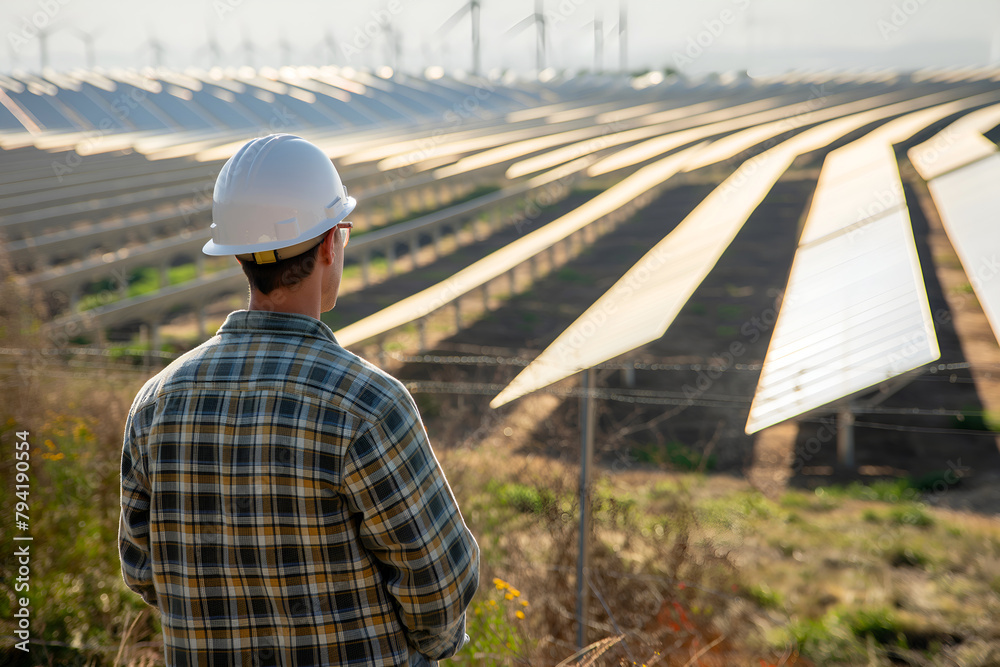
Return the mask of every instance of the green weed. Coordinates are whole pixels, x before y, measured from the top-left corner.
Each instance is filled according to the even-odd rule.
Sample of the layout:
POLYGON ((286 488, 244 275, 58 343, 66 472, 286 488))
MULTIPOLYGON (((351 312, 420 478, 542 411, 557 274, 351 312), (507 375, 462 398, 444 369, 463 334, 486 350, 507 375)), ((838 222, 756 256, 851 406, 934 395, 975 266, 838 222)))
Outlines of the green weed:
POLYGON ((903 506, 894 508, 889 512, 889 518, 895 525, 906 525, 924 528, 934 525, 934 518, 920 505, 916 503, 909 503, 903 506))
POLYGON ((765 584, 761 584, 752 586, 745 591, 746 596, 755 601, 757 604, 766 609, 781 609, 784 604, 782 595, 765 584))
POLYGON ((631 447, 631 453, 638 462, 656 465, 684 471, 713 470, 716 464, 716 459, 714 455, 706 456, 676 441, 670 441, 664 445, 650 444, 635 446, 631 447))
POLYGON ((197 277, 197 266, 193 263, 186 264, 170 267, 167 272, 168 285, 174 285, 192 280, 197 277))
POLYGON ((591 284, 593 281, 589 277, 570 267, 562 267, 555 273, 558 280, 566 282, 571 282, 583 284, 591 284))
POLYGON ((746 310, 745 306, 733 304, 722 304, 717 307, 716 311, 719 318, 726 320, 737 320, 741 318, 746 310))
POLYGON ((702 315, 706 314, 707 310, 705 305, 700 303, 694 302, 690 302, 687 306, 687 310, 690 314, 695 315, 702 315))
POLYGON ((842 499, 846 498, 869 501, 878 501, 892 503, 915 501, 919 496, 919 491, 915 489, 909 480, 905 478, 898 478, 887 480, 877 480, 867 484, 855 481, 846 486, 833 485, 822 487, 823 493, 833 498, 842 499))

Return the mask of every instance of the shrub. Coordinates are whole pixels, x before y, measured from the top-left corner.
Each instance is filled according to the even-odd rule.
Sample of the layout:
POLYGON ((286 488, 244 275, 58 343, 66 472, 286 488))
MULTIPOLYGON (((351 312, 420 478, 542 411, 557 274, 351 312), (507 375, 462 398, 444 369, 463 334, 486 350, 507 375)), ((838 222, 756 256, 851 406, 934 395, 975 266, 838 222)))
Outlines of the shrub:
POLYGON ((898 525, 909 525, 924 528, 934 525, 934 519, 921 505, 914 503, 909 503, 901 507, 894 508, 889 512, 889 517, 892 522, 898 525))
POLYGON ((637 462, 651 464, 683 471, 712 470, 716 467, 716 457, 711 454, 706 456, 676 441, 669 441, 664 445, 650 444, 635 446, 630 450, 637 462))

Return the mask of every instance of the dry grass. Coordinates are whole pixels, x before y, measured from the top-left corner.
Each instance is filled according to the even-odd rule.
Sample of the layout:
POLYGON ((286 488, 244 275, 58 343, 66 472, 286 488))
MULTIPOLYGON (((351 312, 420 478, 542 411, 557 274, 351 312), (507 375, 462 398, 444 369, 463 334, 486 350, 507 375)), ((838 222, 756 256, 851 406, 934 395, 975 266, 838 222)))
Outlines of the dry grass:
MULTIPOLYGON (((791 491, 769 500, 739 477, 675 472, 632 464, 597 473, 593 495, 592 576, 587 651, 576 651, 577 437, 572 405, 551 396, 520 402, 504 412, 484 411, 481 397, 417 396, 437 414, 428 418, 428 429, 469 524, 483 548, 483 579, 468 620, 473 642, 451 664, 734 666, 738 665, 993 665, 1000 651, 1000 527, 994 517, 938 509, 917 498, 895 503, 856 498, 844 493, 791 491)), ((32 482, 38 492, 32 531, 41 549, 34 564, 39 575, 33 627, 45 642, 40 663, 162 664, 156 618, 120 582, 115 541, 119 444, 129 402, 146 375, 67 368, 40 354, 46 343, 32 323, 35 315, 13 296, 2 303, 4 346, 30 350, 4 371, 3 433, 29 428, 39 463, 32 482)), ((2 633, 9 643, 11 590, 7 583, 2 633)), ((4 479, 3 512, 10 508, 10 484, 4 479)))

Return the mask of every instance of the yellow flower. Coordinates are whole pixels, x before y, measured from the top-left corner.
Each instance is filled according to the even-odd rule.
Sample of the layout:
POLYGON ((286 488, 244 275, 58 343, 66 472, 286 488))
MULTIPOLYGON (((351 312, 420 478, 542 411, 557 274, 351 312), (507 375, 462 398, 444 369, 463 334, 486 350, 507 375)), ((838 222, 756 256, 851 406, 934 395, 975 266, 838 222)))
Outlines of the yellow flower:
POLYGON ((522 621, 525 617, 524 611, 518 610, 515 615, 518 619, 522 619, 522 621))
POLYGON ((511 588, 510 590, 510 594, 514 597, 519 597, 520 595, 520 591, 516 589, 511 588))
POLYGON ((509 592, 504 595, 506 600, 512 600, 515 598, 514 597, 513 593, 509 592))
POLYGON ((528 601, 524 600, 521 600, 520 603, 523 607, 528 607, 529 605, 528 601))
POLYGON ((509 586, 506 582, 498 578, 493 578, 493 582, 495 586, 498 591, 503 590, 509 586))

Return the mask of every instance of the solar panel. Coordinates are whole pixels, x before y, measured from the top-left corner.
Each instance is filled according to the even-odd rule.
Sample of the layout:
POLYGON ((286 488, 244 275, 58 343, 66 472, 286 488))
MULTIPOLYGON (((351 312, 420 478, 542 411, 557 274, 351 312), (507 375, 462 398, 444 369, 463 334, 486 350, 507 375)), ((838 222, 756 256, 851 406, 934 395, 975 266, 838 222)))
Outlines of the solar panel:
POLYGON ((860 227, 866 220, 904 205, 905 199, 895 163, 894 153, 889 145, 878 142, 866 142, 862 151, 855 148, 833 152, 826 159, 816 188, 807 223, 803 229, 800 244, 811 243, 833 233, 846 229, 851 236, 860 232, 860 227))
POLYGON ((715 264, 755 208, 792 161, 794 154, 786 150, 772 150, 769 155, 754 161, 752 168, 741 169, 715 190, 664 239, 645 255, 618 281, 551 344, 501 392, 491 402, 491 407, 497 408, 519 397, 661 337, 683 305, 715 264))
POLYGON ((947 172, 988 156, 997 151, 996 145, 981 135, 1000 123, 1000 105, 994 105, 968 114, 950 125, 931 139, 908 151, 909 159, 922 178, 929 181, 947 172))
POLYGON ((994 105, 966 115, 924 143, 911 149, 908 154, 913 165, 925 179, 946 231, 996 337, 1000 340, 1000 227, 997 220, 1000 204, 1000 156, 995 145, 981 134, 1000 124, 1000 105, 994 105))
MULTIPOLYGON (((897 113, 921 106, 942 102, 954 96, 955 92, 947 92, 914 100, 906 91, 896 91, 879 96, 823 107, 834 102, 842 102, 846 96, 805 103, 800 102, 737 118, 732 118, 669 134, 658 136, 615 153, 601 160, 588 170, 588 175, 597 176, 650 159, 684 144, 730 132, 734 134, 715 141, 691 166, 691 170, 729 158, 770 138, 816 123, 875 109, 887 103, 892 106, 882 108, 883 112, 898 109, 897 113)), ((885 113, 877 113, 872 119, 885 118, 885 113)))
POLYGON ((975 102, 965 100, 904 116, 827 156, 792 266, 783 302, 772 336, 746 426, 749 434, 865 391, 889 379, 929 363, 940 356, 892 144, 904 140, 923 127, 975 102))
MULTIPOLYGON (((679 310, 703 280, 749 216, 796 156, 821 148, 850 132, 903 111, 915 109, 943 98, 928 96, 839 118, 808 129, 748 161, 717 188, 686 219, 644 257, 531 363, 490 403, 493 408, 663 336, 679 310)), ((869 170, 882 175, 882 181, 898 202, 902 201, 892 152, 879 141, 904 137, 922 127, 907 116, 880 128, 871 146, 882 146, 863 155, 841 150, 840 166, 830 173, 833 182, 858 164, 875 163, 869 170)), ((729 155, 712 150, 713 144, 694 154, 685 164, 685 169, 703 165, 703 152, 724 160, 729 155)), ((937 108, 918 112, 926 124, 946 110, 937 108)), ((859 204, 867 200, 863 193, 854 197, 844 211, 852 215, 859 204)), ((821 222, 827 231, 849 227, 853 219, 845 223, 821 222)), ((740 150, 743 144, 722 139, 733 150, 740 150)), ((863 190, 869 180, 857 179, 863 190)), ((843 236, 853 242, 854 236, 843 236)))
POLYGON ((949 238, 958 255, 978 299, 996 337, 1000 341, 1000 154, 994 151, 990 156, 934 179, 928 185, 949 238))
POLYGON ((867 223, 860 231, 861 239, 844 232, 798 248, 783 301, 745 429, 749 434, 854 394, 938 358, 939 352, 907 212, 901 208, 867 223))
MULTIPOLYGON (((552 222, 520 238, 460 271, 448 279, 394 304, 368 317, 335 332, 339 342, 346 346, 366 340, 420 318, 501 275, 535 255, 602 217, 617 210, 679 171, 692 152, 698 150, 699 145, 670 156, 643 168, 576 209, 552 222)), ((533 178, 553 180, 562 174, 580 170, 590 163, 591 158, 587 157, 533 178)))
POLYGON ((962 110, 995 99, 999 93, 994 92, 948 103, 911 113, 887 123, 867 134, 864 138, 834 151, 827 156, 815 192, 807 224, 800 239, 800 244, 810 243, 847 227, 854 236, 867 219, 905 205, 905 201, 891 144, 903 141, 925 127, 962 110))

